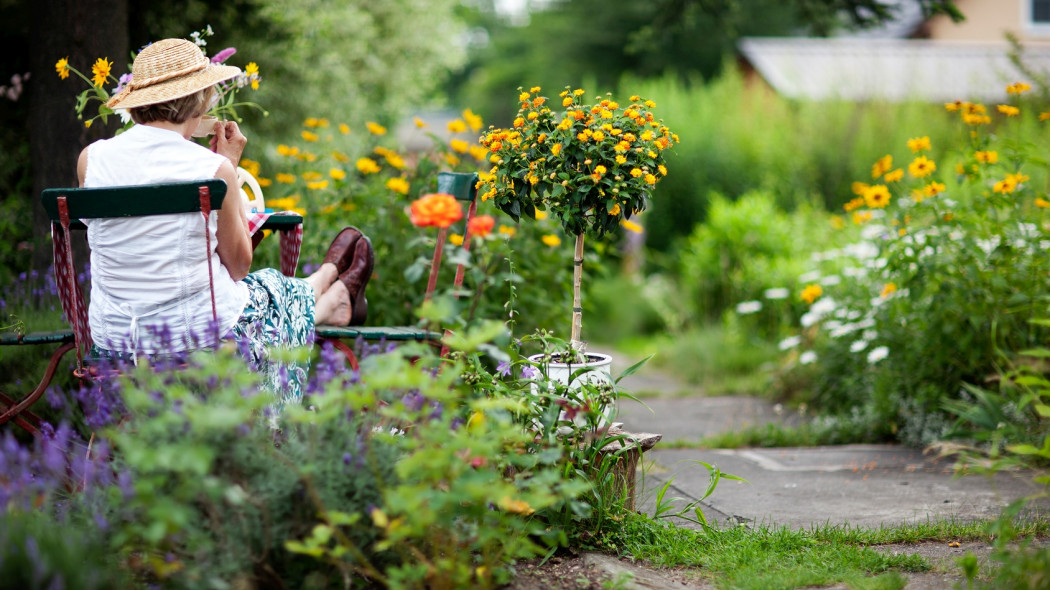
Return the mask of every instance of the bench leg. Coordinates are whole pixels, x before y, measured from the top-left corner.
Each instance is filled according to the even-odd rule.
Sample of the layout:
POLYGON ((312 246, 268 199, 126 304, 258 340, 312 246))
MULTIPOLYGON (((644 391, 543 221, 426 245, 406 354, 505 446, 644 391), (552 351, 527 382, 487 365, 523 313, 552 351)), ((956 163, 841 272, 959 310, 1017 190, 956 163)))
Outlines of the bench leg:
POLYGON ((12 420, 18 425, 36 436, 40 435, 39 430, 20 416, 24 413, 39 424, 39 418, 28 410, 43 394, 51 382, 61 358, 68 352, 75 348, 75 344, 70 342, 62 345, 52 356, 46 369, 45 373, 37 387, 17 403, 3 395, 0 400, 7 408, 0 416, 0 425, 12 420))
MULTIPOLYGON (((39 427, 41 423, 41 419, 31 411, 27 409, 20 414, 12 418, 13 422, 28 432, 35 436, 39 436, 39 427)), ((15 406, 17 402, 0 392, 0 410, 15 406)))

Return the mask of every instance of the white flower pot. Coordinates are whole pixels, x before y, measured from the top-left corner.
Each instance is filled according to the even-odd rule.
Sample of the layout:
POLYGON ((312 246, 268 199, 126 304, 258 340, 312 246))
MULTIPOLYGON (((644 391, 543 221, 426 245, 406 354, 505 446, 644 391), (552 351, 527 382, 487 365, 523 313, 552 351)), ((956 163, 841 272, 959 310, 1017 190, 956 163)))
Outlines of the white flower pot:
MULTIPOLYGON (((585 383, 596 384, 614 384, 611 372, 612 356, 604 354, 588 352, 586 353, 587 361, 581 363, 543 362, 544 354, 538 354, 528 357, 529 361, 534 363, 545 369, 549 379, 552 381, 564 384, 572 390, 585 383), (582 370, 585 371, 575 376, 570 384, 569 380, 573 374, 582 370)), ((609 423, 615 417, 616 411, 615 404, 611 403, 602 409, 603 416, 602 425, 609 423)), ((577 416, 576 425, 585 425, 585 421, 577 416)), ((568 419, 563 412, 562 418, 568 419)))

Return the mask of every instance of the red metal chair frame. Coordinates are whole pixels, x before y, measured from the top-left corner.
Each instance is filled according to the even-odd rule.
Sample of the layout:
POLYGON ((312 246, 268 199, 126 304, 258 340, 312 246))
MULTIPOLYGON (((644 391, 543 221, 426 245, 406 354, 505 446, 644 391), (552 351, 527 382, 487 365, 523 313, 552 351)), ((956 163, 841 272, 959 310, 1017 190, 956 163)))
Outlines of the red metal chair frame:
MULTIPOLYGON (((84 366, 83 357, 90 349, 92 342, 87 316, 87 308, 74 266, 71 243, 71 229, 83 229, 82 218, 125 217, 200 211, 206 225, 211 211, 219 209, 227 192, 225 182, 213 179, 183 183, 92 189, 48 189, 42 195, 42 202, 52 221, 52 242, 56 279, 62 309, 71 326, 72 331, 5 339, 2 344, 40 344, 58 342, 63 343, 52 355, 42 378, 35 388, 17 401, 0 392, 0 402, 5 408, 0 415, 0 425, 11 421, 34 435, 39 435, 40 418, 28 409, 43 395, 53 378, 62 357, 72 349, 76 355, 75 375, 82 380, 91 377, 91 369, 84 366), (196 192, 196 200, 191 197, 196 192)), ((209 278, 213 319, 216 315, 211 269, 209 265, 209 278)), ((210 232, 206 231, 206 256, 211 253, 210 232)))

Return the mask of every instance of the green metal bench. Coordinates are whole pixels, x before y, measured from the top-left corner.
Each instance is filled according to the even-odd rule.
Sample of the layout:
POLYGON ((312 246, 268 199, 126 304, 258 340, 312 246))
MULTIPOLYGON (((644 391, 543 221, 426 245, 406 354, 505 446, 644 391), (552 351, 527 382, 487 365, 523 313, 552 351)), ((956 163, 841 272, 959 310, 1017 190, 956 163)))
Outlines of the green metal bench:
MULTIPOLYGON (((17 400, 0 393, 0 424, 12 421, 34 434, 39 434, 40 419, 28 409, 41 397, 52 380, 61 358, 72 349, 77 359, 76 376, 83 378, 88 376, 83 361, 92 344, 87 318, 87 308, 74 266, 71 244, 71 230, 86 228, 79 219, 125 217, 200 212, 204 223, 210 212, 221 207, 227 190, 224 180, 211 179, 191 182, 124 187, 85 189, 47 189, 42 194, 42 205, 52 222, 52 237, 56 280, 63 311, 72 329, 52 332, 0 335, 0 346, 60 345, 53 353, 42 378, 35 388, 17 400)), ((204 246, 210 251, 210 242, 204 246)))
MULTIPOLYGON (((83 361, 92 344, 87 318, 87 308, 81 287, 77 281, 71 253, 71 230, 86 229, 80 219, 123 217, 199 212, 206 218, 211 211, 221 208, 227 186, 220 179, 140 186, 87 189, 48 189, 42 193, 42 203, 51 221, 56 277, 63 311, 71 326, 69 330, 24 334, 0 334, 0 346, 60 345, 52 355, 43 377, 33 390, 16 400, 0 392, 0 425, 11 421, 37 435, 40 419, 28 409, 41 397, 52 380, 62 357, 71 350, 76 351, 77 367, 73 374, 83 378, 88 376, 83 361)), ((441 332, 413 326, 334 326, 318 325, 316 329, 317 343, 330 342, 347 357, 352 368, 359 368, 356 357, 345 341, 421 341, 440 346, 441 332)), ((477 173, 440 173, 437 191, 453 195, 457 199, 468 203, 467 224, 476 214, 477 173)), ((429 301, 435 289, 448 229, 440 229, 435 247, 425 298, 429 301)), ((303 217, 296 215, 275 215, 267 220, 263 228, 286 232, 302 227, 303 217)), ((459 264, 454 281, 457 290, 462 285, 464 268, 459 264)), ((282 273, 294 274, 295 262, 288 271, 282 251, 282 273)), ((463 248, 469 250, 471 236, 465 231, 463 248)))
MULTIPOLYGON (((441 348, 441 355, 447 354, 447 348, 440 344, 443 333, 424 328, 409 326, 341 326, 319 325, 315 329, 318 344, 329 342, 345 355, 350 365, 354 370, 358 370, 358 361, 352 349, 344 341, 361 339, 365 341, 418 341, 430 343, 441 348)), ((477 173, 463 173, 443 172, 438 175, 437 192, 449 194, 468 205, 465 223, 469 223, 476 213, 476 202, 478 177, 477 173)), ((441 228, 438 232, 425 294, 425 301, 429 301, 435 291, 442 255, 448 232, 447 228, 441 228)), ((465 269, 461 263, 457 268, 454 280, 454 288, 457 293, 462 285, 465 269)), ((463 249, 469 251, 471 240, 470 232, 464 231, 463 249)))
POLYGON ((41 396, 52 381, 61 358, 75 347, 75 337, 72 329, 48 332, 35 332, 24 334, 4 333, 0 335, 0 346, 23 346, 60 345, 52 354, 43 376, 35 388, 18 400, 12 399, 0 391, 0 424, 11 421, 34 435, 38 435, 41 419, 29 409, 41 396))

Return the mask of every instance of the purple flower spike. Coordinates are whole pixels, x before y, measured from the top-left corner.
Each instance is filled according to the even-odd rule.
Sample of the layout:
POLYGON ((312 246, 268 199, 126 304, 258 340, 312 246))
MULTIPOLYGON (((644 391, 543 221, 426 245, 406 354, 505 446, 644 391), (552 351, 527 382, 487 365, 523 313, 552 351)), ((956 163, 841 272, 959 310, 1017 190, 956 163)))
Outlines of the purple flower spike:
POLYGON ((230 57, 236 53, 236 48, 230 47, 217 52, 211 59, 211 63, 218 64, 222 64, 230 57))

